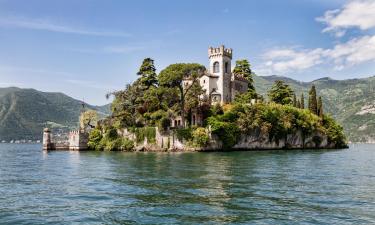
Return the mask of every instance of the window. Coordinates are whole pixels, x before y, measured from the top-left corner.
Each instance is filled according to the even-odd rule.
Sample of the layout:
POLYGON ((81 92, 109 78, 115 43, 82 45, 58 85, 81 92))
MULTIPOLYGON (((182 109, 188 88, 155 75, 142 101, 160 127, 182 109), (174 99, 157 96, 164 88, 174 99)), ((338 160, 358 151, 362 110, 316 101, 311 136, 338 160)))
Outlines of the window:
POLYGON ((219 73, 220 69, 219 71, 219 62, 214 62, 213 67, 213 73, 219 73))
POLYGON ((229 63, 227 62, 225 62, 225 73, 229 73, 229 63))

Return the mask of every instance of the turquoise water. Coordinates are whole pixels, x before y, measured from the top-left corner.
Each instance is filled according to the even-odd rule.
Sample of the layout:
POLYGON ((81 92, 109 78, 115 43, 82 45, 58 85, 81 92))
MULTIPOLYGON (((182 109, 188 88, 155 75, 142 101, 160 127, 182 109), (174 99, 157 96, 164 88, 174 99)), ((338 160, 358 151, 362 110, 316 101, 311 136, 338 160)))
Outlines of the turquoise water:
POLYGON ((1 144, 0 149, 0 224, 157 224, 375 224, 375 145, 352 145, 348 150, 326 151, 270 151, 210 153, 116 153, 90 152, 43 152, 40 145, 21 145, 1 144))

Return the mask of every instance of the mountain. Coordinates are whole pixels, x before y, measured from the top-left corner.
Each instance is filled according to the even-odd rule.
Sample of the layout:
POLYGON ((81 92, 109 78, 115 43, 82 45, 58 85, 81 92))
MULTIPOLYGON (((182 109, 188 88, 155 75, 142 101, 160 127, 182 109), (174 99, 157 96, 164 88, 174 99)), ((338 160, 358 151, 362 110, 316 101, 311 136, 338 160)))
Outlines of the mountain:
MULTIPOLYGON (((77 127, 79 115, 82 109, 82 102, 61 93, 57 93, 43 92, 32 89, 24 89, 13 87, 7 88, 0 88, 0 140, 32 139, 31 140, 41 139, 41 135, 43 127, 48 126, 54 129, 62 130, 66 131, 77 127)), ((109 114, 109 105, 99 106, 86 105, 86 109, 93 109, 104 115, 109 114)))
POLYGON ((334 116, 344 128, 348 139, 353 142, 375 142, 375 76, 367 78, 342 80, 336 80, 326 77, 309 82, 302 82, 294 80, 290 78, 279 76, 255 76, 254 79, 256 91, 266 97, 267 90, 269 90, 275 80, 283 80, 291 86, 299 98, 303 91, 305 98, 305 105, 307 105, 308 92, 312 84, 316 85, 317 94, 323 98, 324 110, 334 116))

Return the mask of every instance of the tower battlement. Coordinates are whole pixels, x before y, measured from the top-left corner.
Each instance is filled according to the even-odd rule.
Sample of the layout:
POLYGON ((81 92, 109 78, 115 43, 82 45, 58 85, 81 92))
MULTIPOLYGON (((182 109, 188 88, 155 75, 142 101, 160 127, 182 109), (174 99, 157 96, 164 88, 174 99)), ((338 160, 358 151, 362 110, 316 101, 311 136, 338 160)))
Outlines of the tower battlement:
POLYGON ((221 46, 217 48, 211 47, 209 47, 208 52, 208 54, 209 58, 217 56, 226 56, 230 58, 231 60, 232 58, 232 49, 230 48, 225 48, 224 44, 223 46, 222 44, 221 46))

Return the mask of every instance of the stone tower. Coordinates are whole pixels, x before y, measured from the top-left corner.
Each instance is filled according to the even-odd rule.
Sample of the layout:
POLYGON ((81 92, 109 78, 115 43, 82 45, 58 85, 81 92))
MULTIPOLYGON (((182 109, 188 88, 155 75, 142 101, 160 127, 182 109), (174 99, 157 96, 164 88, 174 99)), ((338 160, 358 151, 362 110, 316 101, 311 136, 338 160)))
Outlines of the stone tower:
POLYGON ((209 61, 209 68, 210 74, 218 77, 217 84, 217 90, 213 90, 220 94, 220 98, 219 102, 222 104, 229 103, 231 100, 231 68, 232 52, 232 48, 226 49, 224 45, 217 48, 209 47, 208 51, 209 61))
POLYGON ((51 131, 47 128, 46 127, 43 131, 43 150, 50 150, 54 149, 54 143, 52 143, 51 136, 51 131))

